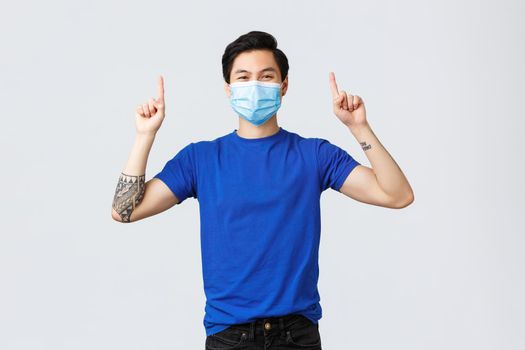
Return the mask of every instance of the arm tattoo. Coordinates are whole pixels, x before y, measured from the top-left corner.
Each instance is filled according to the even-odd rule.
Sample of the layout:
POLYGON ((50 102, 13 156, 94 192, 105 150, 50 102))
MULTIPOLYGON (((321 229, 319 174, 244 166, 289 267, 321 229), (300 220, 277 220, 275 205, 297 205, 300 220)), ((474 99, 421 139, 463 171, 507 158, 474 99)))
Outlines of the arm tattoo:
POLYGON ((145 175, 128 175, 121 172, 116 189, 113 201, 113 207, 120 216, 123 222, 130 222, 130 218, 131 214, 135 208, 141 201, 144 195, 145 187, 145 175))
POLYGON ((366 143, 366 141, 362 142, 360 142, 360 144, 363 150, 365 151, 371 148, 371 145, 366 143))

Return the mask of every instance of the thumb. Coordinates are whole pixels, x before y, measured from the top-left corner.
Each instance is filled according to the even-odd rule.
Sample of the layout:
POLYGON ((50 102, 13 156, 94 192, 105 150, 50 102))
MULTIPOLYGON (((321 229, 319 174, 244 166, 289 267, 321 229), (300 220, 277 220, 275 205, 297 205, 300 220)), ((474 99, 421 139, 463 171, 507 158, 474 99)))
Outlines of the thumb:
POLYGON ((156 108, 159 109, 164 109, 164 101, 161 99, 153 99, 153 102, 156 108))
POLYGON ((345 94, 340 93, 334 100, 334 105, 338 107, 340 106, 343 101, 344 95, 345 94))

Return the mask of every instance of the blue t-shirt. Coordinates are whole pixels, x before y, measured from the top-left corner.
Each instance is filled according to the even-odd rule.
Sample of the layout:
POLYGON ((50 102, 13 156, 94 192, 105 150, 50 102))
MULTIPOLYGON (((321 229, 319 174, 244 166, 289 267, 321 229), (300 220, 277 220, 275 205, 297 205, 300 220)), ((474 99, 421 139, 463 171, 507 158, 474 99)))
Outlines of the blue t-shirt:
POLYGON ((320 214, 320 196, 323 191, 330 188, 338 191, 349 174, 360 163, 344 150, 322 138, 306 138, 280 127, 278 132, 266 137, 250 139, 241 137, 234 131, 216 139, 190 143, 178 152, 155 177, 163 181, 182 203, 188 197, 197 198, 200 211, 200 233, 203 280, 206 302, 203 322, 207 335, 216 333, 233 324, 250 322, 258 318, 279 316, 291 313, 300 313, 316 324, 323 315, 317 286, 319 273, 318 260, 321 227, 320 214))

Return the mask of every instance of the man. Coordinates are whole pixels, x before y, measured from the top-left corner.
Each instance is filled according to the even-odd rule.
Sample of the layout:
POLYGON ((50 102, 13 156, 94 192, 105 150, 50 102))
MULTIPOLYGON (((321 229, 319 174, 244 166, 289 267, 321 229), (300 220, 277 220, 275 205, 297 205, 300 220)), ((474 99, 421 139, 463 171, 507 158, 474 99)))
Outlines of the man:
POLYGON ((130 157, 119 179, 113 202, 112 217, 119 222, 133 222, 164 211, 190 197, 198 199, 200 207, 202 262, 206 301, 204 322, 207 349, 242 348, 256 349, 306 347, 321 350, 321 341, 318 329, 322 311, 317 285, 319 272, 318 255, 320 236, 320 195, 328 187, 360 202, 391 208, 404 208, 414 200, 413 192, 403 173, 373 133, 367 121, 363 99, 338 89, 333 72, 329 74, 334 113, 361 145, 373 168, 362 165, 344 150, 322 138, 306 138, 277 125, 277 112, 288 87, 288 61, 273 36, 264 32, 252 31, 241 36, 227 46, 222 58, 225 91, 232 108, 238 116, 239 128, 215 139, 190 143, 182 149, 149 181, 145 182, 145 167, 150 148, 165 116, 163 77, 158 79, 158 98, 137 107, 136 119, 137 135, 130 157))

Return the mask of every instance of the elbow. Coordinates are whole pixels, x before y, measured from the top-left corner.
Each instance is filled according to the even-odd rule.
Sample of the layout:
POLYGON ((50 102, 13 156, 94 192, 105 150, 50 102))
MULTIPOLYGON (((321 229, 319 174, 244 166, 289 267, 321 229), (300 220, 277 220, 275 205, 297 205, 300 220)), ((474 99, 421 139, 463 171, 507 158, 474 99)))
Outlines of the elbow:
POLYGON ((121 217, 118 213, 113 207, 112 209, 112 213, 111 215, 113 220, 119 222, 123 222, 121 217))
POLYGON ((112 215, 111 215, 113 220, 122 223, 131 223, 139 220, 141 218, 137 218, 135 215, 132 219, 131 214, 133 213, 129 213, 129 215, 127 215, 121 216, 113 207, 112 209, 112 215))
POLYGON ((393 207, 393 208, 397 209, 401 209, 406 207, 412 204, 413 203, 415 198, 413 193, 411 190, 410 193, 408 195, 397 201, 393 207))

